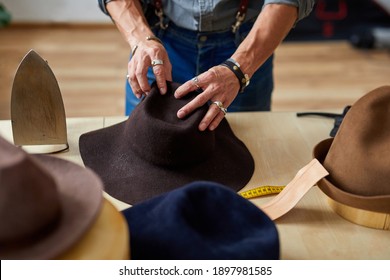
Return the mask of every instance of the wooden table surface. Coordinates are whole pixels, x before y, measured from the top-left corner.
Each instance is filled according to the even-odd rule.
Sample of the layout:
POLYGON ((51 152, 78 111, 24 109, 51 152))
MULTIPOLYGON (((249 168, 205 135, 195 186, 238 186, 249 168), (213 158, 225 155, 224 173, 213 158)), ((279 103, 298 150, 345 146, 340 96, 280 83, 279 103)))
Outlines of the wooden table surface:
MULTIPOLYGON (((282 259, 390 259, 390 231, 367 228, 352 223, 342 218, 332 211, 325 195, 315 185, 290 212, 275 221, 279 232, 282 259)), ((227 114, 227 118, 234 132, 247 146, 255 159, 255 173, 244 190, 264 185, 285 185, 293 179, 298 170, 312 160, 312 148, 322 140, 329 137, 329 133, 333 125, 333 120, 319 117, 297 117, 295 112, 259 112, 257 113, 233 113, 227 114)), ((70 151, 56 155, 82 165, 83 165, 79 152, 78 144, 79 136, 86 132, 108 126, 125 120, 127 117, 97 117, 95 118, 68 118, 67 122, 70 151)), ((12 142, 12 132, 10 120, 0 121, 0 135, 12 142)), ((107 195, 105 196, 120 210, 124 209, 129 206, 107 195)), ((251 200, 255 204, 260 206, 268 201, 273 197, 263 197, 251 200)))

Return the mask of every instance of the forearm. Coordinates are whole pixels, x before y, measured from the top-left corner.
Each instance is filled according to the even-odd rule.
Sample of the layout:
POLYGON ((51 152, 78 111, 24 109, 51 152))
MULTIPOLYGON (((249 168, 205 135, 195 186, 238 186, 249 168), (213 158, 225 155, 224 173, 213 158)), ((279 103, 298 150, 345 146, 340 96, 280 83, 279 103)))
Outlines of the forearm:
POLYGON ((298 10, 295 6, 280 4, 269 4, 264 6, 263 10, 258 17, 251 31, 232 56, 241 66, 242 71, 251 77, 254 73, 272 54, 294 25, 298 16, 298 10))
POLYGON ((138 44, 138 42, 145 40, 146 36, 150 36, 154 34, 150 29, 148 24, 145 18, 139 0, 116 0, 109 2, 106 6, 106 8, 121 34, 130 45, 130 46, 134 46, 138 44))

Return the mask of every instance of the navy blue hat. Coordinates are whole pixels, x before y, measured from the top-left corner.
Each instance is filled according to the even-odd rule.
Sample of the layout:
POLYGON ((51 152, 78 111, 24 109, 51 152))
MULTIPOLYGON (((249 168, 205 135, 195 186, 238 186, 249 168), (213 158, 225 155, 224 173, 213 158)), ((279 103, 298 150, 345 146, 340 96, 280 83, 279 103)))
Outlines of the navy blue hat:
POLYGON ((186 185, 182 187, 140 203, 122 211, 129 225, 131 254, 131 259, 158 259, 197 260, 220 259, 268 259, 279 259, 279 241, 277 229, 273 221, 256 206, 225 186, 215 183, 204 181, 198 181, 186 185))

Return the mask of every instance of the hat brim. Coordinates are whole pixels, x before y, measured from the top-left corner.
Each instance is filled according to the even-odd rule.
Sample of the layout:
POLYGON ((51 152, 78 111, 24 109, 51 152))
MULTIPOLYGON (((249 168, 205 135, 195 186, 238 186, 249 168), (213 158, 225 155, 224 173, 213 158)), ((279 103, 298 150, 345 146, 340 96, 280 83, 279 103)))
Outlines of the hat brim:
POLYGON ((77 242, 90 227, 97 217, 101 209, 103 198, 102 194, 103 188, 102 182, 92 171, 74 163, 51 156, 41 155, 33 155, 32 157, 45 167, 55 180, 57 185, 61 207, 61 214, 56 224, 49 230, 37 238, 6 251, 0 250, 0 257, 3 259, 53 259, 57 257, 77 242))
MULTIPOLYGON (((340 203, 356 208, 375 212, 386 213, 390 213, 390 195, 380 196, 363 196, 344 191, 341 187, 334 184, 331 180, 331 174, 326 177, 320 180, 317 184, 322 191, 329 197, 334 200, 340 203)), ((314 147, 313 151, 313 155, 322 165, 333 142, 333 138, 329 138, 320 142, 314 147)))
POLYGON ((126 121, 109 127, 83 134, 79 140, 80 151, 84 164, 99 174, 104 183, 105 191, 115 198, 132 205, 172 190, 191 182, 201 180, 218 182, 236 191, 244 187, 253 175, 254 169, 254 160, 244 143, 234 135, 227 121, 223 120, 215 131, 215 150, 206 161, 191 166, 170 168, 154 165, 141 158, 125 145, 115 142, 121 140, 119 136, 125 129, 126 121), (124 149, 114 149, 113 145, 117 147, 122 145, 124 149))

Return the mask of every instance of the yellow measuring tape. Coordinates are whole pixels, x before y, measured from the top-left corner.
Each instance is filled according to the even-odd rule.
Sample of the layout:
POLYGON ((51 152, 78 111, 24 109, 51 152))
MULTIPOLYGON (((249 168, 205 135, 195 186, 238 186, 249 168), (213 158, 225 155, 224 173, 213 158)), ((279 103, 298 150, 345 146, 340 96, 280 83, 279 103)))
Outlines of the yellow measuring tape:
POLYGON ((240 195, 248 199, 255 198, 267 195, 276 194, 280 193, 285 187, 286 186, 261 186, 250 190, 239 192, 240 195))

